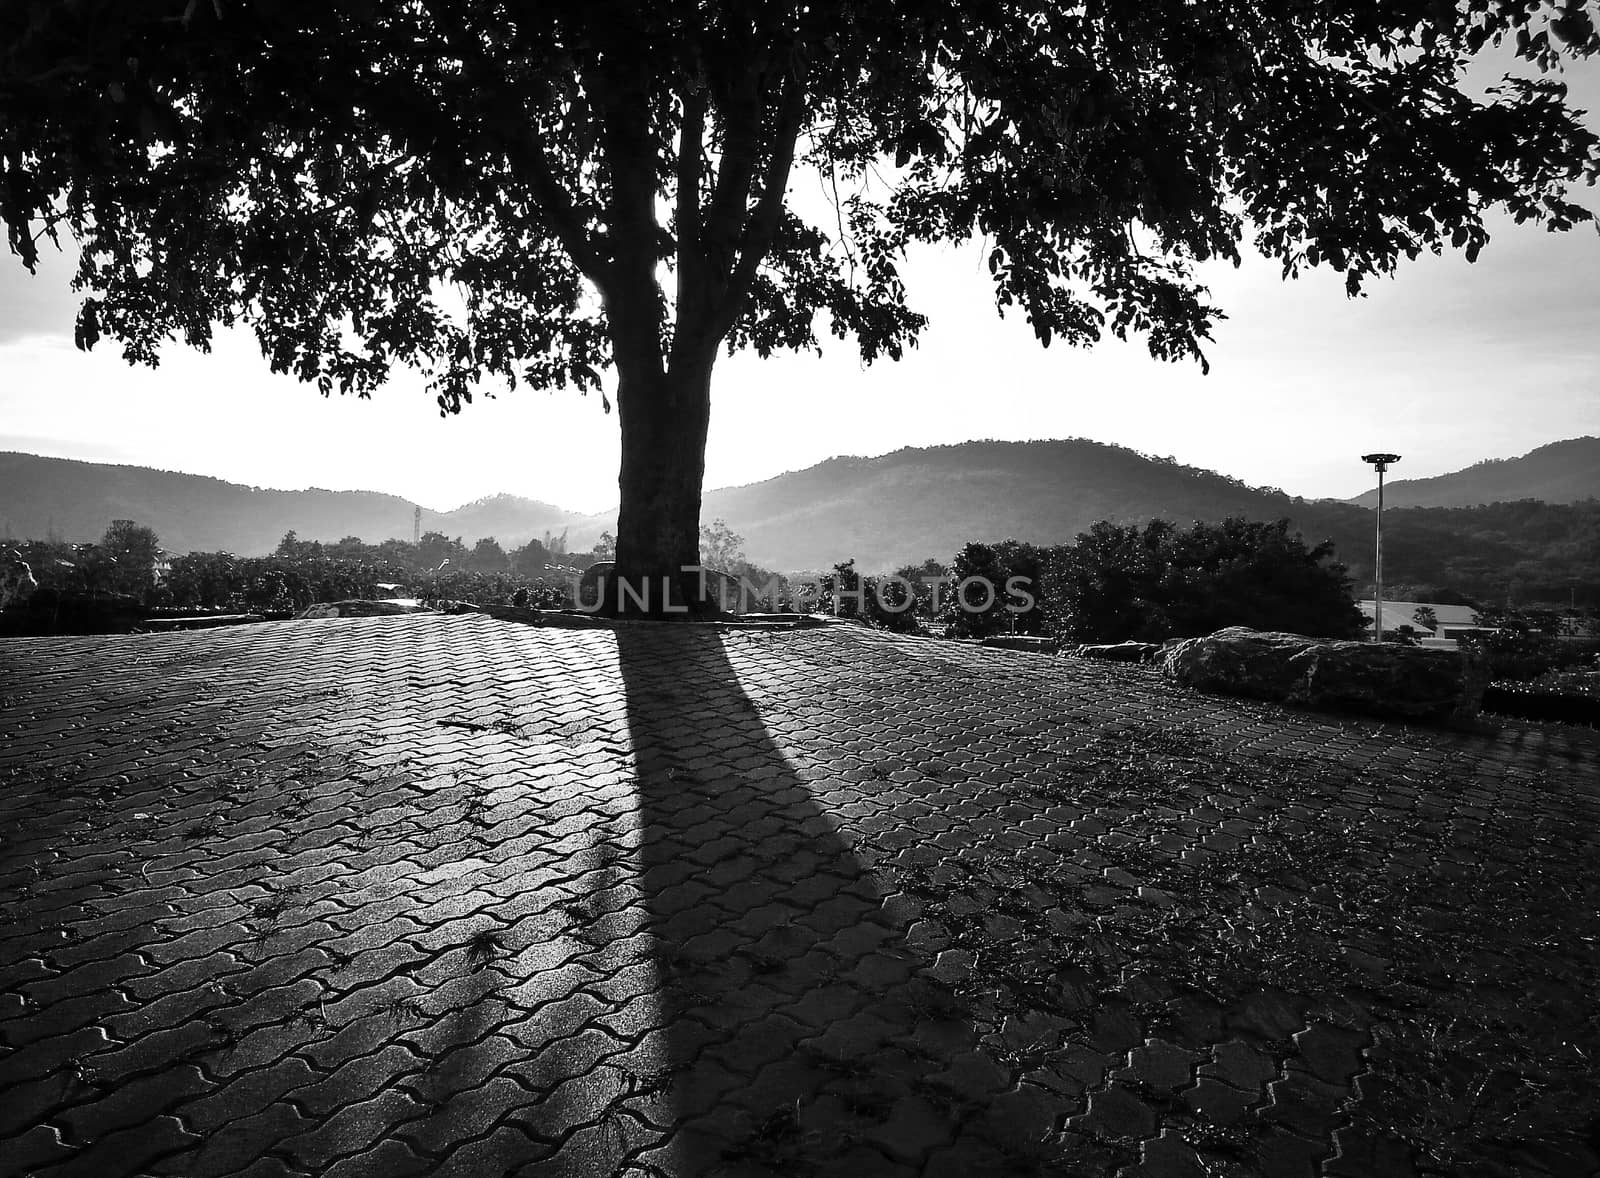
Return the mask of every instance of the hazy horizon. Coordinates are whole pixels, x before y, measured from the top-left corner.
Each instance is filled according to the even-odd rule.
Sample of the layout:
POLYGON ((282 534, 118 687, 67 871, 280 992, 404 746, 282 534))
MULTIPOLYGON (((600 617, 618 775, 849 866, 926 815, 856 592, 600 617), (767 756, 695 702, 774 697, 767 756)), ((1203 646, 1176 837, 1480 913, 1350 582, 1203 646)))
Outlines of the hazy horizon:
MULTIPOLYGON (((615 501, 599 508, 579 508, 563 502, 501 490, 446 504, 423 502, 394 489, 377 486, 334 487, 308 483, 289 485, 246 483, 204 471, 181 470, 138 463, 68 454, 47 454, 20 444, 39 440, 0 434, 0 452, 21 453, 36 457, 55 458, 113 466, 128 466, 174 474, 211 477, 257 490, 286 491, 366 492, 396 496, 435 515, 446 515, 492 498, 507 497, 542 503, 576 516, 589 517, 613 513, 618 505, 615 501)), ((909 449, 932 449, 942 446, 1019 441, 1000 438, 975 438, 956 443, 936 443, 919 447, 901 446, 877 454, 834 454, 804 467, 783 470, 767 476, 738 483, 706 485, 705 493, 748 486, 793 474, 828 461, 852 459, 870 461, 909 449)), ((1305 494, 1293 487, 1270 484, 1248 484, 1259 489, 1275 489, 1310 500, 1327 499, 1348 503, 1376 487, 1376 480, 1369 477, 1369 485, 1350 495, 1318 496, 1305 494)), ((1398 475, 1398 463, 1387 480, 1388 484, 1427 478, 1456 471, 1440 471, 1425 475, 1398 475)), ((1523 457, 1531 451, 1525 450, 1516 453, 1486 455, 1465 466, 1523 457)), ((1109 445, 1122 445, 1089 438, 1035 438, 1020 441, 1041 443, 1078 441, 1109 445)), ((1530 449, 1594 435, 1576 434, 1563 438, 1552 438, 1530 449)), ((1165 459, 1171 457, 1126 447, 1145 456, 1165 459)), ((1224 476, 1236 477, 1230 471, 1205 468, 1224 476)))

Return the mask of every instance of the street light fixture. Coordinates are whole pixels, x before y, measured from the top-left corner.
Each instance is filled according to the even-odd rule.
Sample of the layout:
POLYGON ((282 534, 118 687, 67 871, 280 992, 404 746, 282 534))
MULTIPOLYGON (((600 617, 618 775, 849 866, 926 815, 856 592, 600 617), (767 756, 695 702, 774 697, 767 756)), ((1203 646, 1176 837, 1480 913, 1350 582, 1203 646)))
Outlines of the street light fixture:
POLYGON ((1374 466, 1378 475, 1378 501, 1376 521, 1375 562, 1375 598, 1374 641, 1382 643, 1383 638, 1382 613, 1383 606, 1382 553, 1383 476, 1390 465, 1400 460, 1400 455, 1381 453, 1362 455, 1362 461, 1374 466))

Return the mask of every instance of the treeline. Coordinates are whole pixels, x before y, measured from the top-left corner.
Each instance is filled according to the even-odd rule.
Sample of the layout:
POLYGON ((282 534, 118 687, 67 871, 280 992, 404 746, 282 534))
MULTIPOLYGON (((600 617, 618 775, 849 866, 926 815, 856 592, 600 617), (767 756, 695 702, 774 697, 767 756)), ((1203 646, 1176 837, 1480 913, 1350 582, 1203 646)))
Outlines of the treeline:
MULTIPOLYGON (((1383 517, 1385 582, 1399 597, 1447 602, 1460 599, 1518 607, 1565 606, 1600 609, 1600 501, 1592 499, 1562 505, 1529 499, 1478 506, 1386 509, 1383 517)), ((1291 514, 1303 532, 1331 539, 1364 596, 1372 583, 1374 513, 1351 505, 1306 502, 1293 508, 1291 514)))
MULTIPOLYGON (((1081 643, 1155 642, 1204 635, 1232 625, 1336 639, 1369 637, 1369 624, 1355 603, 1347 569, 1332 558, 1332 544, 1307 545, 1286 520, 1264 523, 1232 518, 1183 530, 1161 519, 1142 526, 1099 522, 1070 544, 1045 547, 1011 540, 996 544, 968 543, 948 565, 931 560, 884 577, 859 577, 852 562, 841 563, 800 597, 811 607, 900 632, 930 631, 953 637, 978 638, 1007 633, 1081 643)), ((1600 650, 1600 611, 1544 608, 1515 609, 1458 598, 1455 603, 1472 606, 1485 632, 1472 640, 1495 680, 1525 680, 1595 666, 1600 650)), ((1384 631, 1387 641, 1414 642, 1418 616, 1384 631)))
POLYGON ((352 535, 336 542, 301 541, 293 530, 285 534, 272 555, 279 559, 297 561, 325 560, 385 566, 419 574, 451 570, 486 574, 514 574, 527 577, 563 576, 580 572, 605 554, 596 552, 568 553, 565 532, 558 536, 547 532, 542 539, 534 539, 507 552, 493 536, 481 538, 470 545, 437 531, 423 532, 417 542, 390 539, 371 545, 352 535))
POLYGON ((316 603, 394 597, 507 604, 520 596, 520 603, 538 608, 560 608, 572 605, 572 584, 577 572, 552 568, 533 576, 512 572, 482 572, 465 568, 428 570, 417 566, 305 553, 242 559, 227 553, 192 553, 177 558, 145 604, 158 608, 232 609, 272 616, 290 615, 316 603))
POLYGON ((470 546, 437 532, 425 533, 417 543, 389 540, 370 545, 353 536, 331 544, 300 540, 292 530, 267 557, 240 557, 228 552, 196 552, 170 557, 163 553, 156 532, 133 521, 115 520, 99 543, 74 545, 39 539, 14 544, 39 585, 30 602, 34 611, 56 612, 63 606, 93 612, 99 607, 126 611, 225 610, 283 616, 314 604, 356 598, 397 597, 503 603, 513 601, 543 609, 573 605, 572 586, 595 554, 566 552, 565 535, 530 541, 508 553, 491 537, 470 546))
MULTIPOLYGON (((46 540, 11 542, 31 569, 38 587, 24 608, 70 626, 125 625, 148 613, 196 610, 247 612, 282 618, 314 604, 344 600, 398 597, 550 609, 574 607, 579 577, 592 563, 614 557, 615 540, 607 533, 591 552, 568 552, 566 534, 548 534, 507 551, 491 536, 470 543, 438 532, 424 532, 416 543, 392 539, 370 544, 353 535, 336 542, 306 541, 290 530, 268 557, 240 557, 228 552, 196 552, 168 557, 153 529, 130 520, 117 520, 97 544, 70 544, 46 540)), ((775 575, 744 560, 741 538, 720 519, 701 529, 702 558, 707 566, 767 585, 775 575)))
POLYGON ((1344 566, 1331 559, 1331 544, 1307 545, 1284 519, 1270 524, 1231 517, 1218 524, 1199 523, 1185 530, 1159 518, 1144 526, 1098 523, 1072 543, 1047 547, 1011 540, 996 544, 969 543, 946 565, 936 560, 902 568, 887 578, 860 577, 850 561, 835 567, 818 589, 821 607, 903 632, 919 629, 928 618, 951 637, 982 637, 1002 633, 1056 637, 1077 642, 1155 641, 1204 634, 1233 624, 1333 638, 1358 637, 1365 625, 1344 566))

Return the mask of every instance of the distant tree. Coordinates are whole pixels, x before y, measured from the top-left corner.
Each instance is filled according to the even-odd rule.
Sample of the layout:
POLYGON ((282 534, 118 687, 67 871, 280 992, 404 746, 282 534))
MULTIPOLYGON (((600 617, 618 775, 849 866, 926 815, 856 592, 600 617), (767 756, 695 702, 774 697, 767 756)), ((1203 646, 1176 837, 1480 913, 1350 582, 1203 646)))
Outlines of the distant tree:
POLYGON ((467 569, 478 572, 506 572, 510 566, 509 558, 497 540, 491 536, 479 539, 464 559, 467 569))
POLYGON ((740 588, 745 595, 744 605, 753 610, 776 611, 793 606, 789 580, 770 570, 741 559, 731 573, 747 583, 748 588, 740 588), (773 588, 771 592, 764 592, 769 586, 773 588))
POLYGON ((173 559, 166 583, 176 605, 218 607, 227 605, 238 586, 238 560, 230 554, 223 552, 192 552, 173 559))
POLYGON ((300 603, 296 599, 292 578, 286 570, 278 567, 257 565, 250 574, 239 596, 243 605, 250 610, 279 615, 292 613, 300 603))
POLYGON ((1386 599, 1427 602, 1436 604, 1453 605, 1475 608, 1477 604, 1470 596, 1437 584, 1396 581, 1386 577, 1385 592, 1386 599))
POLYGON ((818 611, 844 619, 854 619, 862 616, 861 600, 858 596, 861 586, 861 579, 855 568, 854 560, 850 559, 836 564, 820 578, 816 607, 818 611))
POLYGON ((914 607, 915 601, 910 589, 894 578, 877 578, 858 574, 853 559, 836 564, 821 579, 817 609, 843 619, 856 620, 896 632, 915 632, 918 628, 914 607))
POLYGON ((894 574, 911 585, 915 603, 914 609, 918 616, 931 619, 935 613, 934 603, 935 585, 939 586, 938 591, 943 597, 948 596, 948 582, 949 570, 942 562, 930 557, 919 564, 907 564, 896 569, 894 574))
POLYGON ((945 564, 934 558, 928 557, 920 564, 910 564, 903 566, 896 570, 896 574, 916 583, 926 579, 935 579, 949 575, 949 569, 945 564))
POLYGON ((101 559, 113 566, 107 573, 110 588, 144 598, 155 588, 155 566, 160 554, 159 538, 154 530, 130 520, 118 519, 110 525, 101 540, 99 554, 101 559))
POLYGON ((567 555, 567 539, 569 529, 565 529, 558 537, 548 530, 544 532, 542 544, 552 558, 567 555))
POLYGON ((543 573, 548 565, 552 563, 552 555, 540 540, 532 539, 525 544, 515 549, 510 556, 513 569, 521 575, 535 576, 543 573))
POLYGON ((1012 617, 1005 609, 1007 572, 1004 558, 995 546, 975 542, 966 544, 950 564, 951 583, 942 594, 941 615, 950 634, 957 637, 982 637, 1007 631, 1014 625, 1012 617))
POLYGON ((1120 641, 1162 630, 1170 624, 1156 593, 1166 570, 1167 558, 1163 551, 1176 529, 1166 521, 1154 519, 1146 529, 1100 521, 1079 536, 1073 545, 1054 548, 1047 558, 1043 591, 1050 604, 1055 631, 1063 637, 1085 642, 1120 641))
POLYGON ((1353 600, 1344 567, 1332 561, 1329 543, 1310 547, 1282 521, 1264 523, 1231 518, 1219 524, 1198 523, 1186 532, 1158 519, 1143 528, 1099 523, 1074 544, 1051 552, 1043 582, 1058 634, 1081 641, 1108 642, 1196 636, 1234 625, 1334 638, 1358 637, 1366 622, 1353 600))
POLYGON ((416 548, 417 559, 422 569, 429 571, 438 569, 447 562, 451 569, 461 569, 465 563, 466 551, 460 537, 452 539, 437 531, 430 531, 422 534, 416 548))
POLYGON ((1417 607, 1413 612, 1413 620, 1417 626, 1429 631, 1436 631, 1439 625, 1436 612, 1429 606, 1423 605, 1417 607))
POLYGON ((84 544, 77 547, 74 555, 77 573, 76 582, 83 590, 91 595, 110 592, 126 592, 121 583, 122 565, 100 544, 84 544))
POLYGON ((1460 641, 1463 646, 1476 652, 1487 661, 1492 678, 1526 680, 1565 664, 1576 655, 1582 646, 1564 641, 1560 636, 1563 628, 1561 616, 1553 611, 1487 607, 1474 612, 1474 624, 1481 629, 1476 635, 1464 636, 1460 641))
POLYGON ((366 550, 363 554, 366 558, 375 560, 379 562, 397 565, 420 572, 423 562, 418 550, 418 546, 408 541, 390 538, 370 546, 363 546, 366 550))
POLYGON ((723 519, 718 518, 712 524, 701 526, 699 553, 701 564, 706 568, 730 574, 736 573, 744 558, 743 538, 732 530, 723 519))
POLYGON ((614 561, 616 553, 616 537, 611 531, 603 531, 591 552, 596 561, 614 561))
POLYGON ((48 593, 65 593, 85 590, 78 557, 73 546, 57 539, 24 541, 16 546, 22 557, 29 565, 39 590, 48 593))
POLYGON ((316 541, 303 541, 298 538, 296 531, 290 530, 284 536, 272 555, 286 559, 308 559, 320 556, 323 552, 323 545, 316 541))
POLYGON ((618 568, 627 577, 670 575, 695 562, 713 366, 722 348, 816 349, 819 330, 855 339, 864 360, 901 356, 927 322, 908 306, 900 264, 912 244, 982 237, 999 307, 1020 309, 1043 344, 1143 333, 1156 358, 1197 357, 1220 313, 1193 275, 1197 262, 1238 259, 1246 237, 1290 274, 1328 264, 1355 290, 1404 259, 1454 246, 1475 259, 1493 207, 1561 229, 1591 218, 1567 193, 1600 167, 1595 144, 1556 77, 1509 82, 1486 100, 1463 93, 1457 81, 1474 54, 1503 41, 1540 70, 1600 49, 1586 6, 1512 0, 1199 4, 1183 0, 1115 4, 891 2, 490 4, 453 0, 384 4, 251 4, 210 0, 35 2, 0 6, 0 209, 12 247, 32 269, 42 238, 69 231, 80 249, 80 344, 117 337, 130 361, 152 363, 168 338, 205 348, 218 322, 251 326, 271 366, 323 387, 368 394, 400 363, 424 370, 443 410, 456 411, 486 380, 594 390, 614 367, 622 441, 618 568), (820 176, 836 207, 809 220, 789 205, 798 167, 820 176), (460 315, 439 304, 440 287, 466 291, 460 315))
POLYGON ((995 554, 1005 575, 996 590, 1002 595, 1008 631, 1024 635, 1037 636, 1046 634, 1049 628, 1042 579, 1047 550, 1030 543, 1009 539, 995 545, 995 554))
POLYGON ((374 548, 365 544, 357 536, 347 536, 338 541, 323 546, 324 553, 329 557, 342 560, 370 560, 375 558, 377 554, 374 548))

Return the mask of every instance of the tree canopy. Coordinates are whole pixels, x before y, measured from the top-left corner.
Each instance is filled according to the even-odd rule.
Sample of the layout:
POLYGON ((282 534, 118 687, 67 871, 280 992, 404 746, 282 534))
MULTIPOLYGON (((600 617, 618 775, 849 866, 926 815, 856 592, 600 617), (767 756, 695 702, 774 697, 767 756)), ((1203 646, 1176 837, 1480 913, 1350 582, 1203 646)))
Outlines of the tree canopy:
POLYGON ((1331 544, 1308 547, 1284 520, 1266 524, 1232 517, 1217 524, 1198 523, 1184 531, 1163 520, 1152 520, 1144 529, 1099 522, 1073 544, 1049 551, 1041 584, 1059 634, 1089 642, 1154 641, 1203 635, 1233 625, 1334 638, 1360 637, 1365 623, 1353 600, 1344 566, 1330 560, 1331 544))
POLYGON ((114 337, 130 361, 154 364, 166 339, 208 348, 217 325, 247 324, 274 369, 340 392, 371 393, 398 363, 422 370, 445 412, 496 382, 594 390, 614 367, 623 436, 618 570, 658 570, 695 562, 711 368, 719 347, 816 348, 820 333, 852 338, 865 360, 900 356, 926 322, 909 303, 898 265, 912 243, 982 238, 999 308, 1020 308, 1043 343, 1142 334, 1156 358, 1198 357, 1219 313, 1192 274, 1197 261, 1238 258, 1247 239, 1291 274, 1321 264, 1343 271, 1350 289, 1425 251, 1481 248, 1491 207, 1562 229, 1591 218, 1569 189, 1600 171, 1598 140, 1567 106, 1558 76, 1507 80, 1489 101, 1457 86, 1471 56, 1502 42, 1539 71, 1600 48, 1585 3, 1282 0, 1060 4, 1034 0, 888 0, 854 3, 407 0, 298 5, 215 0, 15 0, 0 7, 0 211, 12 250, 32 269, 43 240, 69 234, 80 250, 78 344, 114 337), (798 167, 821 179, 826 213, 806 216, 789 192, 798 167))

